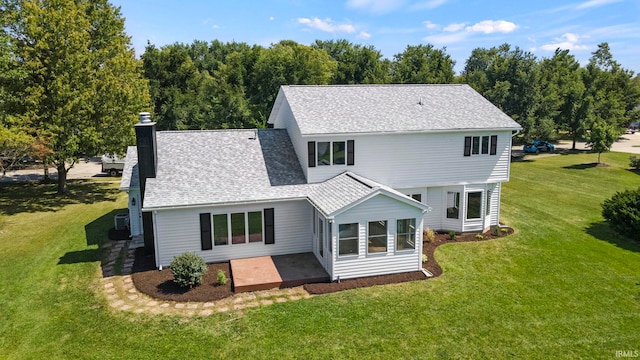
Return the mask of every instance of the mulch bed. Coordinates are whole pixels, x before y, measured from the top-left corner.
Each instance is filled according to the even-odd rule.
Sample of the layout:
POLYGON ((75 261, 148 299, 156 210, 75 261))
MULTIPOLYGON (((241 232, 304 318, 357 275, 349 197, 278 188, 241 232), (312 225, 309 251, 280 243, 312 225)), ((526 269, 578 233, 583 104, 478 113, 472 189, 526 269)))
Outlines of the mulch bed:
MULTIPOLYGON (((184 302, 205 302, 219 300, 233 295, 229 265, 229 262, 222 263, 208 264, 208 271, 203 280, 203 284, 191 289, 184 289, 178 286, 173 280, 173 275, 169 269, 157 270, 151 256, 145 256, 143 248, 138 248, 135 253, 135 260, 132 273, 133 282, 138 290, 154 298, 164 300, 184 302), (216 275, 218 269, 223 270, 229 279, 226 285, 216 285, 216 275)), ((304 284, 305 290, 312 294, 324 294, 357 288, 428 279, 421 271, 343 280, 339 282, 304 284)), ((484 232, 482 241, 476 238, 477 233, 469 233, 457 235, 455 240, 450 240, 448 234, 436 233, 432 242, 423 241, 423 254, 427 255, 428 261, 422 266, 436 277, 442 274, 442 269, 435 260, 434 253, 438 245, 455 242, 483 241, 510 235, 515 231, 511 228, 505 227, 506 231, 494 236, 492 231, 484 232)))
POLYGON ((205 302, 218 300, 226 298, 234 294, 231 287, 231 281, 229 263, 220 263, 208 264, 208 270, 201 285, 190 289, 183 288, 173 281, 173 275, 170 269, 167 268, 160 271, 156 269, 152 256, 144 255, 144 248, 137 248, 135 254, 135 260, 132 271, 132 279, 134 284, 138 290, 154 298, 163 300, 183 302, 205 302), (227 276, 228 280, 225 285, 217 285, 217 272, 219 269, 224 271, 227 276))

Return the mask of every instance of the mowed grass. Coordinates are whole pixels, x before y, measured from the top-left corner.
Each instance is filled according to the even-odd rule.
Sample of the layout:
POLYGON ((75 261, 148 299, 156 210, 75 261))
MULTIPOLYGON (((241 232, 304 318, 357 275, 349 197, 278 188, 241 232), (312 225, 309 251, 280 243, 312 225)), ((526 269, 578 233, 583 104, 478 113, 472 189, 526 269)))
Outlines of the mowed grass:
POLYGON ((113 214, 126 206, 126 197, 117 191, 117 184, 72 183, 73 196, 59 204, 54 185, 0 185, 0 358, 133 358, 137 359, 178 358, 379 358, 614 358, 617 350, 640 350, 640 245, 612 234, 600 216, 600 203, 616 191, 640 187, 640 175, 627 170, 628 154, 611 153, 601 156, 608 167, 592 167, 597 155, 587 154, 536 157, 534 161, 512 163, 511 182, 504 185, 502 196, 502 219, 518 231, 508 238, 477 243, 448 244, 438 249, 435 255, 445 270, 443 276, 433 280, 352 290, 301 300, 210 316, 189 318, 138 315, 125 312, 112 312, 98 286, 100 277, 98 244, 106 240, 106 230, 113 225, 113 214))

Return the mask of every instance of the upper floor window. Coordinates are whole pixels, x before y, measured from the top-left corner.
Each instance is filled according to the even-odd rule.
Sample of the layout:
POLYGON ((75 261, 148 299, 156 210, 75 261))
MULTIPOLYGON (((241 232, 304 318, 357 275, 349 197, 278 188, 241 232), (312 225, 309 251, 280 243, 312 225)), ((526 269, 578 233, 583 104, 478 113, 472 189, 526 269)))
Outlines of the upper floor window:
POLYGON ((333 165, 354 165, 355 161, 355 144, 354 140, 349 140, 345 141, 336 141, 332 142, 326 141, 319 142, 311 141, 308 142, 308 166, 311 167, 333 165))
POLYGON ((464 156, 479 155, 496 155, 497 151, 497 135, 493 135, 489 136, 466 136, 464 144, 464 156))

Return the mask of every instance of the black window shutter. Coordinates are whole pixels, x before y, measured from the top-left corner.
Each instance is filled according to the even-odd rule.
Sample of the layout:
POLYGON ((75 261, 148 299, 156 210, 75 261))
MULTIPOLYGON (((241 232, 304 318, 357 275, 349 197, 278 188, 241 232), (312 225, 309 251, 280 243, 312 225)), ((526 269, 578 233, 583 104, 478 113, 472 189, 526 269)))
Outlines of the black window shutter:
POLYGON ((315 146, 315 141, 309 141, 308 144, 308 167, 315 167, 316 165, 316 154, 315 150, 316 144, 315 146))
POLYGON ((275 237, 274 214, 274 208, 265 208, 264 211, 264 223, 265 235, 264 233, 265 244, 275 244, 275 237))
POLYGON ((354 165, 354 154, 355 148, 354 150, 355 143, 354 145, 354 140, 348 140, 347 143, 347 165, 354 165))
POLYGON ((200 221, 201 243, 201 250, 212 250, 211 219, 210 213, 200 213, 200 221))
POLYGON ((465 137, 464 148, 464 156, 470 156, 471 154, 471 140, 472 140, 471 136, 467 136, 465 137))
POLYGON ((496 155, 497 151, 497 135, 492 135, 491 137, 490 154, 491 155, 496 155))

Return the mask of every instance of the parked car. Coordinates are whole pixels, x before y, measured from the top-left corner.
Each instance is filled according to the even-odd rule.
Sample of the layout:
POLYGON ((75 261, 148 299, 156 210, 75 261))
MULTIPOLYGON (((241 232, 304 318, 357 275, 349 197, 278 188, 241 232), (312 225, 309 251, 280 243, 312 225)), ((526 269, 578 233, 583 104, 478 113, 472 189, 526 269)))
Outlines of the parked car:
POLYGON ((101 171, 104 173, 109 173, 109 175, 113 177, 117 176, 122 173, 124 168, 125 160, 120 158, 116 155, 104 154, 101 159, 102 165, 101 171))
POLYGON ((636 130, 633 128, 629 128, 626 130, 626 134, 635 134, 636 130))
POLYGON ((523 149, 525 153, 551 152, 555 150, 555 146, 551 143, 547 141, 539 140, 535 140, 531 143, 529 143, 525 145, 523 149))

